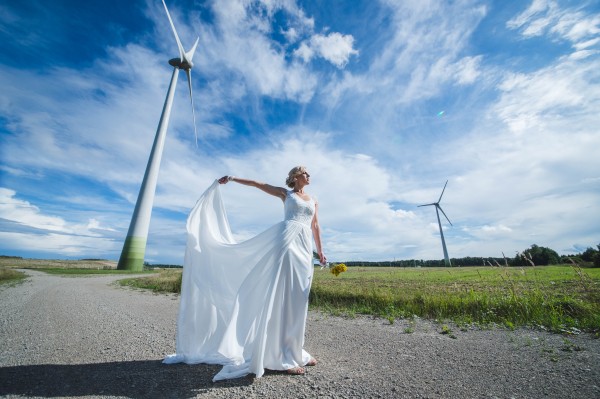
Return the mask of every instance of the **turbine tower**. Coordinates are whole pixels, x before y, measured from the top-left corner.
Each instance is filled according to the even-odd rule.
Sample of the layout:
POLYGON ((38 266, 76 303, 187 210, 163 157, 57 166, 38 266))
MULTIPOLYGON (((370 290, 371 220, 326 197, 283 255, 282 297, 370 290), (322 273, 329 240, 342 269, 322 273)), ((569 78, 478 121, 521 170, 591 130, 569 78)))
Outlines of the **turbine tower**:
POLYGON ((139 271, 143 270, 143 265, 150 220, 161 159, 175 91, 180 69, 186 72, 192 109, 196 142, 197 147, 197 136, 192 91, 191 75, 192 59, 198 43, 199 37, 189 52, 185 52, 178 35, 164 0, 162 1, 168 18, 175 37, 179 52, 179 58, 169 59, 169 64, 174 67, 169 87, 160 119, 152 148, 127 235, 118 264, 117 269, 139 271))
POLYGON ((439 198, 437 202, 427 204, 419 205, 419 207, 430 206, 435 206, 437 218, 441 239, 443 249, 445 264, 446 266, 450 267, 451 263, 448 254, 441 224, 439 213, 440 210, 452 226, 452 224, 447 216, 439 204, 441 200, 446 187, 448 180, 446 183, 439 198))

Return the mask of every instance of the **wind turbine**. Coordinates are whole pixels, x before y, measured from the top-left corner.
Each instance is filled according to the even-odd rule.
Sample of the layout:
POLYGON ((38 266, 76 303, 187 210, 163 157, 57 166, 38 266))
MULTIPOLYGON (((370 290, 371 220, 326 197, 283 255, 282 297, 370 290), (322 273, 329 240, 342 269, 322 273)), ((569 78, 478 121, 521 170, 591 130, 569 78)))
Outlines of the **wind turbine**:
POLYGON ((448 181, 446 181, 445 185, 439 198, 437 202, 426 204, 420 205, 417 207, 431 206, 435 206, 437 218, 441 239, 443 249, 445 264, 447 266, 451 266, 451 263, 448 254, 441 224, 439 213, 440 210, 452 226, 452 224, 447 216, 439 204, 441 200, 446 187, 448 181))
POLYGON ((193 64, 192 59, 198 43, 199 37, 189 52, 185 52, 178 35, 164 0, 162 1, 168 18, 175 37, 179 52, 179 58, 169 59, 169 64, 174 67, 169 87, 148 162, 126 238, 117 267, 123 270, 142 270, 151 215, 160 164, 176 86, 180 69, 186 72, 192 109, 196 142, 197 147, 197 136, 192 92, 191 71, 193 64))

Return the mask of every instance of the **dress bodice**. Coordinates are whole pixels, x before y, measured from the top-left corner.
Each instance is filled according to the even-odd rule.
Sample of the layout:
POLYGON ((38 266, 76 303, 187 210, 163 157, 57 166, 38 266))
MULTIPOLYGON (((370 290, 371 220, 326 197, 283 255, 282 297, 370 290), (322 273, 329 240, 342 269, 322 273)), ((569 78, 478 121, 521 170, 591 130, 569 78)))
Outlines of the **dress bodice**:
POLYGON ((284 221, 292 220, 310 226, 315 212, 315 203, 313 198, 307 201, 302 198, 291 190, 290 189, 287 193, 286 199, 284 203, 284 221))

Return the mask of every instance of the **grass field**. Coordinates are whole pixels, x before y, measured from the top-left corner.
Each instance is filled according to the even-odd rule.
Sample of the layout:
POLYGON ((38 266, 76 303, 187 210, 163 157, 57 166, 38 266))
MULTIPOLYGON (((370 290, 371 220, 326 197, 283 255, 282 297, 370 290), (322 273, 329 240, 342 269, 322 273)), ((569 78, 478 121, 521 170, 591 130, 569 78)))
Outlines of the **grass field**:
POLYGON ((132 278, 119 280, 119 283, 124 286, 135 287, 133 288, 149 289, 158 293, 180 293, 181 289, 182 274, 182 270, 164 269, 166 270, 161 270, 159 274, 151 276, 138 278, 132 278))
MULTIPOLYGON (((426 318, 442 322, 450 320, 461 325, 473 324, 484 325, 495 323, 511 328, 522 326, 542 327, 555 331, 575 331, 576 329, 600 333, 600 268, 581 268, 576 265, 559 265, 553 266, 504 267, 405 268, 381 267, 352 267, 337 277, 324 270, 315 269, 310 299, 311 308, 342 315, 370 314, 388 319, 392 324, 396 318, 426 318)), ((74 275, 97 273, 123 273, 114 269, 101 270, 106 265, 97 261, 68 261, 64 266, 58 261, 36 261, 30 266, 22 259, 18 266, 2 264, 7 260, 0 259, 0 269, 22 268, 33 267, 47 272, 74 275), (85 266, 86 270, 74 270, 78 262, 85 266)), ((151 276, 121 280, 121 284, 161 292, 179 292, 181 288, 181 270, 165 269, 151 276)))
POLYGON ((25 279, 27 276, 23 273, 19 271, 11 269, 5 268, 0 268, 0 284, 10 284, 17 283, 25 279))
POLYGON ((339 277, 316 271, 311 294, 311 305, 317 308, 348 314, 372 314, 390 319, 418 317, 441 320, 449 319, 461 324, 480 324, 499 323, 511 328, 524 325, 545 327, 554 330, 579 329, 593 331, 600 331, 600 269, 582 269, 577 266, 514 267, 410 268, 351 268, 339 277))
POLYGON ((71 268, 67 269, 57 268, 36 268, 36 270, 43 271, 50 274, 69 276, 101 275, 122 274, 126 275, 129 274, 133 274, 137 275, 142 274, 155 274, 159 272, 153 270, 135 271, 124 270, 108 269, 79 269, 71 268))
POLYGON ((26 274, 14 269, 32 269, 46 272, 52 274, 75 276, 81 276, 93 274, 128 274, 157 273, 154 271, 150 271, 134 272, 130 271, 116 270, 116 262, 105 260, 53 260, 31 259, 4 257, 0 257, 0 283, 18 282, 26 278, 26 274))
MULTIPOLYGON (((600 269, 582 269, 576 266, 516 267, 410 268, 392 268, 352 267, 338 277, 316 268, 310 298, 311 308, 344 315, 368 314, 386 318, 392 323, 397 318, 410 318, 419 317, 442 321, 450 320, 463 325, 470 324, 487 325, 495 323, 511 328, 522 326, 543 327, 555 331, 582 330, 600 332, 600 269)), ((168 270, 160 275, 124 281, 125 284, 142 288, 150 288, 158 292, 178 292, 180 288, 181 271, 168 270)))
POLYGON ((0 257, 0 268, 9 268, 46 269, 86 269, 107 270, 116 269, 118 262, 106 260, 55 260, 33 259, 6 257, 0 257))

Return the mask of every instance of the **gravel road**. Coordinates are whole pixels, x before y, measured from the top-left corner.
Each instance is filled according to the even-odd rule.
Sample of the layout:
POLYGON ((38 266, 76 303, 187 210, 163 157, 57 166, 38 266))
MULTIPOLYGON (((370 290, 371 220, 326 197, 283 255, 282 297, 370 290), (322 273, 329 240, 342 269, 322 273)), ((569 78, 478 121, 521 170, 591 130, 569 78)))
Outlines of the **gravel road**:
POLYGON ((61 277, 28 270, 30 277, 26 282, 12 287, 0 287, 0 396, 8 398, 58 397, 117 398, 494 398, 600 398, 600 340, 586 334, 565 336, 523 329, 512 331, 497 329, 463 331, 451 325, 452 334, 441 334, 441 324, 419 319, 411 325, 406 319, 391 324, 386 320, 367 317, 345 318, 310 311, 307 326, 306 349, 319 360, 319 364, 308 369, 305 376, 292 376, 277 372, 268 372, 260 379, 248 378, 212 383, 211 379, 220 367, 208 365, 162 365, 161 358, 174 352, 175 325, 178 308, 178 295, 161 295, 119 287, 113 283, 124 276, 61 277))

